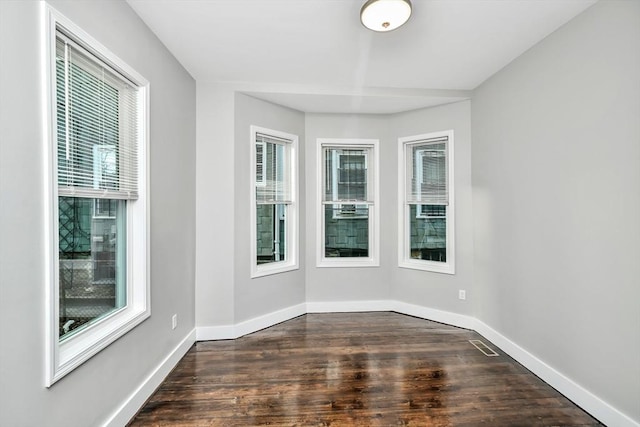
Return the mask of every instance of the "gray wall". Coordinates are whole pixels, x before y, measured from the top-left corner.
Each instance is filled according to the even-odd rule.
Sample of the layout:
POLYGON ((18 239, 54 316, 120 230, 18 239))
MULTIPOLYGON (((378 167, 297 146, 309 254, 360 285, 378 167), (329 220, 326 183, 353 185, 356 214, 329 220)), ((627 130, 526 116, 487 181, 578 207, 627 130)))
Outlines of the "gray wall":
POLYGON ((234 140, 235 136, 234 113, 235 90, 227 85, 204 81, 197 81, 197 97, 196 200, 196 326, 201 327, 229 325, 234 324, 234 253, 235 245, 234 226, 235 222, 234 189, 230 177, 234 177, 234 140))
POLYGON ((237 93, 235 97, 235 112, 234 179, 233 184, 235 196, 234 233, 235 247, 233 255, 235 272, 234 289, 234 318, 236 323, 305 302, 305 262, 303 258, 305 241, 304 234, 300 232, 299 251, 300 257, 298 270, 251 279, 251 245, 256 243, 250 239, 250 210, 255 208, 250 202, 251 187, 250 180, 251 173, 255 170, 250 162, 250 151, 254 146, 250 138, 250 126, 253 125, 297 135, 299 137, 298 154, 300 199, 298 204, 299 214, 299 230, 304 230, 306 214, 302 188, 305 184, 305 172, 303 159, 305 155, 305 134, 303 113, 237 93))
POLYGON ((465 101, 453 104, 391 115, 362 115, 306 114, 307 151, 306 158, 307 179, 306 194, 308 210, 306 255, 307 261, 307 300, 311 302, 328 301, 347 301, 393 299, 464 314, 471 313, 473 257, 471 198, 470 143, 470 101, 465 101), (380 140, 380 262, 380 267, 354 268, 316 268, 317 187, 317 138, 371 138, 380 140), (454 129, 455 147, 456 248, 456 275, 450 275, 405 269, 397 267, 398 229, 397 223, 398 209, 398 138, 449 129, 454 129), (457 299, 458 288, 467 290, 469 299, 465 302, 457 299))
POLYGON ((307 263, 306 285, 307 301, 311 302, 328 301, 349 301, 386 299, 389 297, 390 277, 389 266, 392 261, 393 248, 390 243, 393 238, 393 224, 388 217, 394 213, 390 201, 393 200, 396 188, 392 162, 385 160, 394 155, 395 144, 387 124, 387 116, 379 115, 306 114, 306 148, 305 165, 307 173, 306 187, 304 193, 308 205, 307 215, 305 256, 307 263), (380 214, 382 222, 381 231, 380 267, 344 268, 318 268, 316 259, 317 249, 316 237, 318 196, 317 191, 317 138, 342 138, 379 139, 380 157, 380 214))
MULTIPOLYGON (((426 133, 454 129, 454 181, 455 203, 455 257, 456 275, 427 272, 395 267, 392 276, 393 288, 392 295, 394 299, 427 307, 465 314, 471 314, 474 300, 473 279, 473 218, 472 211, 470 108, 469 100, 439 107, 418 110, 399 114, 392 116, 391 124, 398 137, 403 137, 426 133), (458 299, 458 289, 467 290, 467 299, 463 301, 458 299)), ((393 156, 395 163, 393 181, 397 183, 397 141, 396 150, 393 156)), ((394 252, 393 262, 397 267, 397 244, 392 243, 394 252)), ((391 224, 396 224, 397 208, 390 219, 391 224)), ((394 230, 394 240, 398 235, 397 226, 394 230)), ((397 198, 392 202, 397 204, 397 198)))
POLYGON ((473 183, 477 317, 580 385, 640 423, 640 93, 640 1, 600 1, 482 84, 472 97, 473 183))
POLYGON ((44 387, 45 323, 44 216, 43 164, 44 153, 40 85, 40 3, 28 1, 0 1, 0 122, 0 195, 0 322, 2 329, 0 344, 0 425, 18 426, 84 427, 102 424, 185 337, 194 327, 195 172, 195 82, 124 2, 104 1, 81 2, 53 0, 52 5, 115 53, 151 82, 151 132, 150 136, 151 200, 151 317, 48 389, 44 387), (171 315, 178 314, 179 325, 176 330, 171 330, 171 315), (112 31, 115 23, 119 31, 112 31))

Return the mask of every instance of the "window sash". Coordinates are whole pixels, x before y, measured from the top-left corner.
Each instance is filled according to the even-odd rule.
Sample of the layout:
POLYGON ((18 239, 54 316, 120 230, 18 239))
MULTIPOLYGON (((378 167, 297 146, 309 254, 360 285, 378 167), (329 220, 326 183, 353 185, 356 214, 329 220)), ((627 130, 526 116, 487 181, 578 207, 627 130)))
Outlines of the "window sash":
POLYGON ((405 195, 407 203, 425 205, 449 205, 448 160, 448 137, 443 137, 407 144, 406 175, 405 195))
POLYGON ((368 258, 371 253, 371 241, 369 237, 371 229, 370 224, 372 205, 336 205, 326 204, 322 206, 323 212, 324 242, 324 258, 337 259, 354 259, 368 258), (344 209, 349 206, 354 208, 349 212, 344 212, 344 209))
POLYGON ((74 42, 58 30, 56 34, 56 93, 58 122, 63 124, 57 127, 58 155, 57 171, 58 193, 62 196, 134 200, 138 198, 138 147, 140 112, 140 95, 137 87, 104 62, 74 42))
POLYGON ((256 207, 256 216, 259 220, 256 225, 257 229, 256 238, 256 261, 258 265, 288 261, 289 248, 288 241, 289 215, 290 205, 273 203, 275 204, 258 204, 256 207))
POLYGON ((292 190, 290 160, 291 156, 291 141, 276 137, 260 133, 256 133, 256 139, 255 143, 256 149, 256 203, 261 204, 271 204, 276 203, 290 204, 292 201, 292 190), (262 161, 262 181, 258 181, 259 161, 262 161), (260 151, 259 146, 262 146, 262 160, 258 157, 260 151))
POLYGON ((127 302, 127 268, 126 221, 127 201, 121 200, 76 198, 72 197, 59 197, 59 266, 59 338, 61 342, 67 340, 126 306, 127 302), (109 204, 109 211, 113 216, 100 215, 96 209, 102 204, 109 204), (82 301, 82 305, 77 305, 78 301, 82 301))
POLYGON ((338 204, 342 202, 346 204, 371 204, 369 195, 370 191, 371 171, 368 165, 371 151, 370 147, 358 147, 350 148, 326 146, 323 150, 324 173, 323 182, 324 189, 322 203, 338 204))

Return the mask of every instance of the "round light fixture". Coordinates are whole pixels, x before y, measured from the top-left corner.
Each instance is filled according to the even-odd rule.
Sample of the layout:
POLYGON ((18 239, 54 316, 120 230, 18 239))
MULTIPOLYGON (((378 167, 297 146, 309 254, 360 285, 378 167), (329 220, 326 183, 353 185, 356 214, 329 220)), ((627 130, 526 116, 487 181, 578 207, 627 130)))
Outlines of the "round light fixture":
POLYGON ((374 31, 381 32, 385 32, 393 30, 403 25, 409 18, 412 12, 412 8, 410 0, 368 0, 363 6, 360 13, 361 22, 366 27, 374 31))

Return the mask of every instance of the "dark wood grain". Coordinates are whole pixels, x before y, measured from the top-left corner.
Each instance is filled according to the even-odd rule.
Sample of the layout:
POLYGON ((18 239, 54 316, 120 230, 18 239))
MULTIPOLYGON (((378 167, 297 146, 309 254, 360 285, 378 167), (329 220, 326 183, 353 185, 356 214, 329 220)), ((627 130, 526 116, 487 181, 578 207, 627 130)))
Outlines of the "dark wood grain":
POLYGON ((235 340, 199 342, 191 349, 132 421, 129 426, 489 426, 589 426, 601 424, 475 332, 394 313, 308 314, 235 340), (467 341, 479 338, 501 355, 488 358, 467 341))

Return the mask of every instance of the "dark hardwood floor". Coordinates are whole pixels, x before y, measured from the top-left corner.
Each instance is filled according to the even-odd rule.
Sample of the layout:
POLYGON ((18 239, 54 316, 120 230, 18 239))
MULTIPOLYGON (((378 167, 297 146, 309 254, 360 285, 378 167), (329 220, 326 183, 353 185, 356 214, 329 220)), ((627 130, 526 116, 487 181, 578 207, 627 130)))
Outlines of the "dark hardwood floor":
POLYGON ((395 313, 308 314, 235 340, 199 342, 186 355, 132 421, 129 426, 519 426, 584 426, 601 425, 593 418, 475 332, 395 313), (488 358, 468 341, 480 339, 500 355, 488 358))

